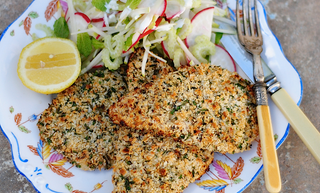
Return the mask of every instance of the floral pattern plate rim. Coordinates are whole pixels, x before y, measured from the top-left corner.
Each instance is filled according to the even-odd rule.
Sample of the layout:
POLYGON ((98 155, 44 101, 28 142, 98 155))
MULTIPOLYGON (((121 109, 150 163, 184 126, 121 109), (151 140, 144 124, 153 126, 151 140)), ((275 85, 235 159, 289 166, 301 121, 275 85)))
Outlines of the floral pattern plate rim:
MULTIPOLYGON (((34 0, 22 15, 7 28, 0 38, 0 90, 0 128, 9 141, 12 149, 12 158, 15 166, 20 173, 27 178, 38 192, 53 193, 68 193, 111 192, 113 188, 111 178, 112 170, 90 172, 81 170, 72 166, 60 155, 50 149, 48 145, 40 140, 36 123, 42 111, 46 108, 54 96, 36 93, 23 86, 16 73, 18 59, 22 48, 32 41, 32 36, 36 35, 40 37, 46 35, 34 27, 38 24, 45 24, 51 28, 58 14, 56 10, 59 5, 59 0, 34 0)), ((250 151, 232 155, 215 154, 215 159, 210 166, 210 170, 203 175, 201 179, 190 185, 184 192, 242 192, 257 176, 262 169, 261 150, 258 138, 254 143, 250 151)), ((259 3, 260 20, 265 43, 262 57, 278 77, 278 79, 296 103, 300 104, 302 97, 302 81, 299 74, 294 67, 285 57, 279 42, 268 26, 266 12, 263 6, 259 3)), ((285 118, 269 98, 272 119, 277 149, 284 142, 289 132, 289 125, 285 118)), ((221 6, 226 2, 231 13, 235 8, 235 0, 216 0, 221 6)))

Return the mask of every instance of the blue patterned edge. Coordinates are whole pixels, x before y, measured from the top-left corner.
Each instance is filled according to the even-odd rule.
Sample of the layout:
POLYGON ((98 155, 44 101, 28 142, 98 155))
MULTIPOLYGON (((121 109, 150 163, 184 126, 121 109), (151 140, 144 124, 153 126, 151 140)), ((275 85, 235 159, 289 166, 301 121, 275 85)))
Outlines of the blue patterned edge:
MULTIPOLYGON (((292 63, 287 59, 285 55, 280 42, 273 32, 272 31, 269 26, 267 18, 267 14, 264 5, 260 2, 262 1, 258 0, 261 5, 263 9, 264 14, 263 14, 267 24, 268 29, 272 34, 276 41, 277 41, 281 51, 284 57, 287 61, 291 65, 298 75, 300 82, 301 89, 300 98, 297 104, 299 106, 302 100, 303 94, 303 85, 301 77, 299 73, 292 63)), ((263 168, 263 163, 257 172, 249 182, 239 191, 237 192, 239 193, 243 192, 257 177, 259 175, 263 168)), ((283 143, 288 136, 290 129, 290 125, 289 122, 284 135, 279 141, 276 146, 276 149, 278 149, 283 143)))
POLYGON ((19 158, 21 162, 26 162, 24 163, 28 162, 28 159, 22 159, 21 156, 20 152, 20 148, 18 140, 12 131, 11 133, 13 136, 15 140, 17 145, 18 155, 19 158))
POLYGON ((29 179, 25 174, 20 171, 16 164, 13 154, 12 149, 13 149, 12 146, 11 142, 8 137, 7 135, 2 128, 0 124, 0 129, 9 142, 11 149, 11 154, 13 162, 14 165, 18 172, 28 180, 32 185, 37 192, 41 193, 34 185, 30 179, 29 181, 29 179))
MULTIPOLYGON (((292 63, 288 60, 284 54, 282 47, 279 40, 278 39, 272 31, 269 26, 267 22, 266 22, 269 30, 271 32, 278 43, 279 46, 282 52, 282 53, 289 64, 291 64, 291 65, 297 73, 299 77, 300 81, 301 89, 300 98, 297 104, 299 106, 301 102, 303 94, 303 86, 301 77, 299 73, 292 63)), ((263 168, 263 165, 262 165, 257 172, 249 182, 250 183, 246 184, 240 191, 237 192, 239 193, 243 192, 256 178, 259 174, 263 168)), ((284 135, 281 140, 277 143, 276 148, 278 149, 283 143, 288 136, 290 128, 290 124, 287 125, 286 131, 284 135)), ((21 16, 21 15, 25 13, 31 5, 32 4, 36 1, 34 0, 33 0, 22 14, 7 27, 2 33, 0 37, 0 41, 11 25, 17 21, 21 16)), ((36 191, 40 193, 40 192, 34 185, 18 168, 15 163, 15 158, 14 160, 13 152, 11 151, 13 162, 15 167, 21 175, 23 175, 32 185, 36 191)), ((11 142, 6 134, 3 130, 0 124, 0 129, 9 142, 12 150, 12 146, 11 142)), ((266 10, 265 9, 263 5, 259 0, 259 2, 262 6, 264 12, 264 16, 265 20, 267 21, 267 16, 266 10)))
MULTIPOLYGON (((34 185, 30 179, 29 181, 29 179, 25 174, 20 171, 16 164, 13 153, 12 149, 13 150, 11 142, 8 137, 6 133, 4 131, 1 126, 1 123, 0 125, 0 129, 4 135, 7 139, 10 145, 11 149, 11 154, 13 162, 14 165, 18 172, 28 180, 32 185, 36 191, 40 193, 40 192, 34 185)), ((13 24, 24 14, 35 1, 36 0, 33 0, 28 6, 23 13, 8 26, 2 33, 0 37, 0 42, 7 31, 11 26, 13 24)))

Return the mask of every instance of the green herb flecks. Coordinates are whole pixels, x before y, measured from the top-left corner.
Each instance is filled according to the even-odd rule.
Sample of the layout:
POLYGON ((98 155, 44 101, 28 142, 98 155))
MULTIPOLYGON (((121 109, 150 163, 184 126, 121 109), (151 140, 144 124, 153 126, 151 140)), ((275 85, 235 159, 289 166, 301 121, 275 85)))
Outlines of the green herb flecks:
POLYGON ((189 103, 189 100, 185 100, 181 105, 177 106, 174 105, 174 107, 170 112, 171 116, 172 115, 177 111, 181 110, 182 106, 187 105, 185 104, 189 103))
POLYGON ((125 182, 125 186, 126 190, 131 190, 130 184, 134 184, 134 181, 129 181, 129 179, 124 177, 125 182))

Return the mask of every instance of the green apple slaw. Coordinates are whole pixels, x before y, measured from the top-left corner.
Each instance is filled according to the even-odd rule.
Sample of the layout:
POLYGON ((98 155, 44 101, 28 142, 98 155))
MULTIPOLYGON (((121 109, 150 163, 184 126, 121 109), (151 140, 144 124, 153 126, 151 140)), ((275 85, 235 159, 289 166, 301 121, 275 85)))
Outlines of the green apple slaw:
MULTIPOLYGON (((219 25, 215 21, 227 23, 231 25, 235 25, 233 21, 227 19, 227 10, 219 7, 216 1, 210 0, 65 0, 60 0, 59 13, 61 17, 57 19, 52 29, 46 25, 40 24, 36 25, 36 28, 45 32, 47 36, 56 36, 70 39, 75 42, 81 55, 82 65, 81 75, 92 68, 98 67, 103 65, 111 70, 115 70, 119 68, 121 64, 128 62, 130 54, 138 47, 144 47, 145 51, 142 63, 142 75, 144 75, 146 62, 149 54, 164 62, 170 59, 176 68, 182 65, 192 65, 202 63, 210 63, 210 57, 215 54, 215 43, 218 43, 223 34, 234 34, 236 30, 229 30, 219 29, 219 25), (158 55, 153 54, 154 51, 158 55)), ((36 39, 37 37, 34 33, 32 38, 36 39)))

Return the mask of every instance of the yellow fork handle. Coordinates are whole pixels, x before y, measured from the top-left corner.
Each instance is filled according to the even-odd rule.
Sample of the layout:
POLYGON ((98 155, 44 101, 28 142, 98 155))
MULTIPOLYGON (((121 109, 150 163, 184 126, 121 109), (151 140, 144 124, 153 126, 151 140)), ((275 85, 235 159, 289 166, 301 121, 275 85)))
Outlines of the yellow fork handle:
POLYGON ((261 144, 261 148, 263 157, 264 170, 265 182, 266 187, 269 192, 279 192, 281 189, 281 180, 279 167, 277 154, 275 146, 273 131, 272 127, 269 107, 266 105, 261 105, 257 106, 257 111, 259 128, 259 132, 261 144))
POLYGON ((320 133, 296 104, 292 99, 285 89, 282 88, 270 96, 272 97, 271 98, 277 106, 285 116, 292 127, 304 143, 315 158, 320 164, 320 133))

